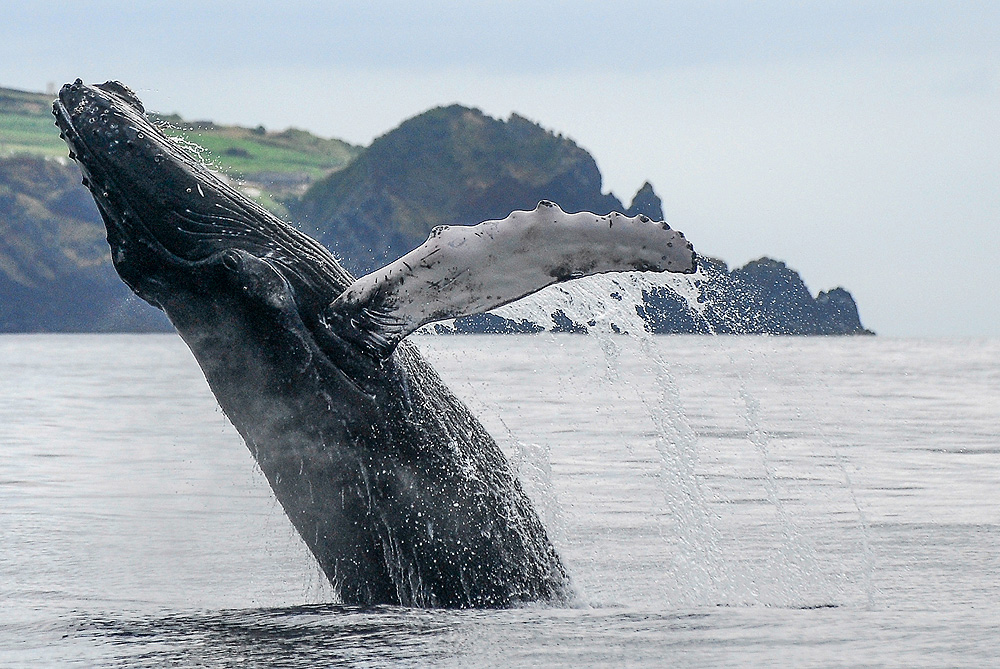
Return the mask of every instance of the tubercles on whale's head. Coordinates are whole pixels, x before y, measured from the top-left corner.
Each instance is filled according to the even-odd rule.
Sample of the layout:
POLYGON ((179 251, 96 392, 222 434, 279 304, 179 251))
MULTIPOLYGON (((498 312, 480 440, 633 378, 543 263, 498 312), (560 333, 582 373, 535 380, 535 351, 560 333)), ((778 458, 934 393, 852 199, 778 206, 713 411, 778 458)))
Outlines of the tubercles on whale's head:
MULTIPOLYGON (((144 107, 138 97, 130 88, 118 81, 108 81, 104 83, 96 85, 95 87, 114 94, 131 105, 134 109, 140 113, 145 113, 144 107)), ((77 81, 81 83, 79 79, 77 81)))

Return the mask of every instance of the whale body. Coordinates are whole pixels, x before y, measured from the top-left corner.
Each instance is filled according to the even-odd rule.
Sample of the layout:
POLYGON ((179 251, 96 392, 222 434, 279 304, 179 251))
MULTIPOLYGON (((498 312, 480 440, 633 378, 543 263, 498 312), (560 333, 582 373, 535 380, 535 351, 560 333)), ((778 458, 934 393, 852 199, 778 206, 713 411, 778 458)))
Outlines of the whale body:
POLYGON ((604 271, 695 271, 696 259, 690 243, 664 223, 621 215, 567 214, 551 203, 476 226, 437 228, 423 245, 373 274, 354 279, 326 248, 230 187, 148 120, 138 96, 120 82, 87 85, 79 80, 62 88, 52 111, 105 221, 113 263, 122 280, 141 298, 163 310, 194 354, 220 406, 242 436, 287 515, 345 604, 438 607, 505 607, 533 601, 563 601, 573 593, 567 572, 504 455, 472 413, 453 395, 405 337, 425 323, 483 311, 517 299, 550 284, 604 271))

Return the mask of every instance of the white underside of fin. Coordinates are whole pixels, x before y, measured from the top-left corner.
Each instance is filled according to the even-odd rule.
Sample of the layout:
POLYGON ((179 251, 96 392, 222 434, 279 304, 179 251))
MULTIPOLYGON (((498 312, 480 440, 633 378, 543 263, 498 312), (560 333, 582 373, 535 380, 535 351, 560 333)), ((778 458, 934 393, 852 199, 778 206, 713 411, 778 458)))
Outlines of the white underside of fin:
POLYGON ((530 294, 557 282, 594 274, 621 271, 694 272, 696 263, 693 249, 681 233, 643 216, 629 217, 616 213, 598 215, 586 212, 567 214, 554 204, 542 201, 533 211, 515 211, 503 220, 487 221, 474 226, 444 226, 435 228, 425 243, 390 264, 357 280, 331 304, 327 311, 341 326, 357 330, 344 334, 379 355, 387 355, 403 337, 426 323, 488 311, 530 294))

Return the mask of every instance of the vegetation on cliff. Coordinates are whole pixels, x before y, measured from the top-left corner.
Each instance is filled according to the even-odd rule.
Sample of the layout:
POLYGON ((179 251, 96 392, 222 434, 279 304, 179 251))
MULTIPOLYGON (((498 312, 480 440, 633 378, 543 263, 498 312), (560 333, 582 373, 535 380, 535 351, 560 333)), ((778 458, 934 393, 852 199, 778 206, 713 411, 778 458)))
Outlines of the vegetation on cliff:
MULTIPOLYGON (((337 139, 322 138, 305 131, 292 128, 277 132, 259 126, 252 128, 217 124, 211 121, 187 121, 176 115, 153 114, 166 134, 179 138, 196 150, 204 162, 275 213, 286 214, 285 202, 298 198, 311 183, 347 165, 360 153, 361 148, 337 139)), ((66 145, 58 136, 51 114, 53 96, 0 88, 0 156, 31 155, 62 159, 66 157, 66 145)))

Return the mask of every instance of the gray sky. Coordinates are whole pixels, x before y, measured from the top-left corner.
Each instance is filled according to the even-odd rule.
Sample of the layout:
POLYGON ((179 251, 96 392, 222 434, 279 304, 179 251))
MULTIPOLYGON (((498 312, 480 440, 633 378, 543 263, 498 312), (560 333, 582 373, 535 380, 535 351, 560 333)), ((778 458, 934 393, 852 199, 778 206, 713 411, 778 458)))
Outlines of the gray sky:
POLYGON ((196 119, 305 129, 363 144, 430 106, 460 102, 505 119, 512 110, 572 138, 595 155, 609 189, 627 202, 647 178, 663 198, 667 218, 705 254, 722 257, 733 266, 763 255, 787 261, 815 292, 843 284, 858 300, 865 325, 887 335, 1000 336, 1000 1, 740 2, 599 1, 313 2, 91 0, 87 2, 0 1, 0 85, 37 91, 79 77, 89 82, 118 78, 137 90, 148 108, 196 119))

